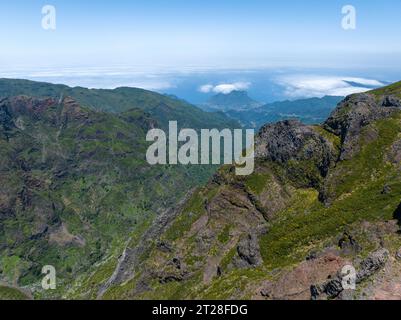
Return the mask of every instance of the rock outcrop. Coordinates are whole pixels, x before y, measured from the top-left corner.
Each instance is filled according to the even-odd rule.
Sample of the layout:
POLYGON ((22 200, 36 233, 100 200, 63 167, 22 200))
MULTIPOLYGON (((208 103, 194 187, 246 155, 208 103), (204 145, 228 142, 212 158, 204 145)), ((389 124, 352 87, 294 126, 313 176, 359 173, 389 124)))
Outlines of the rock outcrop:
MULTIPOLYGON (((372 253, 364 260, 360 263, 358 271, 354 280, 354 284, 357 285, 368 279, 384 267, 389 257, 389 251, 383 248, 372 253)), ((337 298, 341 293, 345 290, 343 286, 343 280, 345 275, 341 275, 341 270, 335 277, 320 285, 315 285, 311 286, 311 298, 314 300, 321 298, 322 295, 331 299, 337 298)))
POLYGON ((324 124, 324 128, 332 132, 341 137, 342 141, 342 148, 340 158, 340 160, 346 160, 352 158, 352 156, 358 152, 360 148, 359 138, 362 129, 375 121, 387 118, 396 112, 400 110, 401 100, 394 97, 387 97, 383 98, 383 101, 378 101, 376 96, 367 93, 365 94, 357 94, 347 97, 335 110, 329 118, 324 124))
POLYGON ((266 160, 284 164, 291 160, 302 161, 309 161, 316 165, 324 177, 326 175, 330 166, 336 159, 336 153, 332 144, 317 131, 313 127, 307 126, 296 120, 290 120, 267 125, 261 128, 256 138, 255 157, 266 160))
POLYGON ((237 250, 238 256, 234 262, 234 265, 239 268, 244 268, 255 267, 260 266, 263 262, 260 254, 260 250, 257 235, 250 234, 244 238, 238 243, 237 250))

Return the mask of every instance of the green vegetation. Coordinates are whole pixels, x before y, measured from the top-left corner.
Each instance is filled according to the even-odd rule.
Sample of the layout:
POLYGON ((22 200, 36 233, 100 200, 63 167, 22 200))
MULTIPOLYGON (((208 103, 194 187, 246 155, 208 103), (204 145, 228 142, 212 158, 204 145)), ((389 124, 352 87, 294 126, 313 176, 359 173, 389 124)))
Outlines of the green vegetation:
POLYGON ((178 120, 179 125, 195 128, 233 128, 237 124, 221 114, 205 113, 183 101, 140 89, 122 88, 114 90, 94 90, 20 80, 0 79, 0 95, 9 97, 20 95, 26 96, 4 100, 0 106, 0 210, 0 243, 5 244, 0 253, 0 277, 8 283, 17 283, 22 286, 32 286, 42 279, 41 267, 48 264, 55 266, 60 285, 57 292, 38 293, 36 298, 51 298, 65 296, 95 298, 100 285, 113 273, 116 261, 128 240, 133 247, 150 225, 158 212, 172 206, 191 189, 205 183, 216 170, 217 166, 151 166, 147 164, 145 154, 149 144, 145 139, 147 131, 154 127, 167 125, 168 120, 178 120), (51 98, 56 100, 39 100, 27 96, 51 98))
MULTIPOLYGON (((259 158, 255 165, 255 173, 247 177, 235 177, 229 166, 222 167, 213 182, 193 195, 167 232, 161 236, 174 246, 174 253, 162 253, 154 248, 145 262, 147 267, 159 271, 171 267, 171 259, 176 256, 182 257, 184 270, 191 274, 188 278, 162 283, 155 277, 148 283, 151 289, 134 297, 157 299, 242 299, 255 297, 263 284, 277 281, 298 267, 307 272, 311 265, 304 259, 313 252, 335 252, 347 259, 364 259, 380 246, 366 228, 390 228, 395 222, 385 222, 394 219, 395 211, 400 207, 401 179, 399 163, 390 162, 399 159, 399 143, 401 135, 401 112, 392 113, 380 120, 365 121, 359 131, 358 120, 350 119, 349 113, 355 105, 351 104, 339 108, 334 116, 347 128, 348 121, 356 121, 348 141, 342 141, 341 137, 328 131, 330 124, 310 127, 321 136, 308 133, 302 138, 302 133, 294 139, 303 139, 299 149, 290 159, 274 162, 259 158), (362 248, 353 253, 342 252, 337 238, 348 230, 352 230, 352 236, 362 248), (207 214, 208 221, 204 227, 199 219, 207 214), (344 160, 339 160, 343 152, 350 152, 344 160), (259 247, 252 242, 256 234, 259 241, 259 247), (262 260, 254 254, 258 249, 262 260)), ((379 240, 394 255, 399 248, 401 239, 393 231, 379 240)), ((127 288, 120 286, 120 294, 125 295, 127 288)), ((131 283, 130 290, 136 285, 131 283)))
POLYGON ((384 154, 391 145, 398 137, 401 132, 401 113, 392 118, 378 121, 373 125, 364 128, 360 140, 361 149, 359 153, 350 160, 341 161, 337 166, 337 170, 340 174, 333 176, 330 185, 331 191, 338 196, 352 192, 362 186, 381 177, 382 179, 387 174, 391 174, 392 166, 384 160, 384 154), (372 130, 377 132, 377 138, 372 141, 369 134, 372 130))
POLYGON ((259 268, 257 269, 252 269, 236 270, 232 271, 225 275, 219 278, 214 280, 210 286, 202 288, 201 290, 197 290, 197 295, 200 299, 211 300, 222 300, 229 299, 233 297, 239 297, 250 300, 251 296, 246 296, 247 290, 246 290, 248 285, 253 282, 268 278, 267 271, 263 268, 259 268))
MULTIPOLYGON (((300 264, 311 251, 337 246, 336 238, 350 228, 362 247, 357 256, 363 258, 376 249, 362 223, 376 224, 392 219, 400 205, 401 181, 399 158, 399 143, 401 135, 401 112, 395 112, 380 120, 357 122, 348 142, 328 131, 330 123, 323 127, 298 128, 288 134, 295 142, 290 148, 297 148, 296 154, 277 157, 280 161, 257 159, 255 173, 247 177, 235 177, 231 166, 223 166, 207 185, 201 188, 215 171, 216 166, 148 166, 144 156, 148 145, 145 141, 146 131, 157 124, 165 127, 168 119, 179 120, 183 126, 217 127, 226 121, 223 115, 207 115, 180 100, 137 89, 92 90, 19 81, 0 80, 0 87, 14 94, 23 93, 54 96, 72 96, 87 107, 83 107, 71 101, 33 101, 25 97, 0 103, 0 213, 0 244, 0 276, 3 281, 28 288, 36 287, 42 277, 41 268, 45 264, 55 265, 59 281, 56 292, 35 291, 35 298, 98 298, 99 289, 113 274, 124 249, 138 248, 140 255, 135 257, 135 275, 122 284, 114 284, 104 293, 103 299, 235 299, 252 298, 264 283, 300 264), (143 234, 148 230, 158 213, 176 205, 191 190, 195 190, 165 230, 143 240, 143 234), (338 157, 343 152, 349 152, 348 157, 338 157), (158 246, 158 240, 163 240, 163 246, 158 246)), ((394 232, 379 239, 393 254, 399 249, 401 241, 394 232)), ((7 287, 0 287, 0 299, 27 298, 23 292, 7 287)), ((355 105, 342 105, 334 117, 347 128, 350 111, 355 105)), ((377 95, 384 94, 400 95, 401 83, 371 92, 377 95)))
POLYGON ((313 129, 316 131, 326 139, 332 144, 334 148, 340 152, 341 144, 341 138, 338 136, 332 133, 331 133, 320 126, 313 126, 313 129))
POLYGON ((28 296, 19 290, 14 288, 8 287, 0 286, 0 300, 28 300, 29 298, 28 296))
POLYGON ((2 96, 16 96, 21 95, 44 98, 51 97, 58 100, 62 97, 71 97, 83 106, 96 110, 118 113, 124 112, 135 109, 139 109, 145 111, 152 119, 157 121, 164 128, 168 128, 168 120, 173 120, 178 121, 179 126, 183 128, 192 128, 196 129, 209 128, 230 128, 239 127, 237 122, 228 118, 222 113, 210 113, 204 112, 188 103, 182 100, 169 96, 141 89, 124 87, 112 90, 98 89, 90 89, 79 87, 72 88, 64 85, 56 85, 48 83, 36 82, 25 80, 0 79, 0 92, 2 96))
MULTIPOLYGON (((235 110, 232 108, 225 107, 226 113, 231 117, 238 120, 246 127, 259 129, 259 128, 268 123, 274 123, 279 121, 296 119, 306 124, 319 124, 325 121, 336 106, 344 97, 328 96, 321 98, 311 98, 292 101, 284 101, 267 104, 250 111, 250 108, 244 108, 241 110, 235 110)), ((236 107, 241 104, 231 104, 236 107)))
POLYGON ((190 199, 188 204, 182 212, 181 215, 176 218, 172 226, 170 227, 165 236, 167 240, 174 240, 179 239, 184 236, 184 235, 189 229, 194 222, 199 218, 201 214, 205 212, 204 205, 205 200, 203 196, 202 192, 198 192, 195 196, 190 199))
MULTIPOLYGON (((372 125, 379 131, 378 138, 372 141, 361 141, 362 149, 354 158, 339 163, 335 170, 340 173, 337 177, 333 172, 333 177, 329 183, 338 198, 330 207, 326 207, 317 199, 317 192, 308 202, 306 197, 296 197, 296 201, 290 204, 287 209, 277 215, 281 218, 272 224, 268 234, 261 238, 261 253, 266 264, 272 267, 284 266, 297 261, 305 256, 308 246, 330 236, 337 234, 344 227, 363 220, 390 220, 400 202, 399 195, 401 191, 401 178, 395 168, 385 162, 384 153, 399 135, 401 131, 400 118, 397 117, 379 121, 372 125), (381 193, 385 184, 391 186, 392 193, 388 194, 381 193), (297 207, 306 209, 297 211, 297 207)), ((360 140, 364 140, 363 133, 360 140)))
POLYGON ((380 97, 386 95, 394 95, 398 97, 401 97, 401 81, 399 82, 397 82, 388 86, 370 91, 369 93, 373 94, 378 97, 380 97))
POLYGON ((255 173, 246 178, 245 185, 252 192, 253 192, 258 195, 262 193, 269 181, 270 176, 262 174, 255 173))
POLYGON ((218 239, 220 243, 225 244, 230 240, 230 235, 231 225, 226 225, 223 229, 221 233, 218 235, 218 239))

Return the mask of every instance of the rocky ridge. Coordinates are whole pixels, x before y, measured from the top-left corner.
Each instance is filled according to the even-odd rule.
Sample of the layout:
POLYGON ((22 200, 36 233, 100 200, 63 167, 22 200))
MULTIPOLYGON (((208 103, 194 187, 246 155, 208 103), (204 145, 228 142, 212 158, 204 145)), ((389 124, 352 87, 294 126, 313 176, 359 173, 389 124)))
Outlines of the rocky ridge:
POLYGON ((358 266, 358 291, 353 297, 373 296, 378 287, 368 287, 367 279, 394 276, 401 267, 394 257, 401 244, 397 222, 400 203, 401 185, 400 143, 401 139, 401 100, 399 95, 383 95, 381 90, 347 97, 322 126, 306 126, 297 121, 286 121, 264 126, 256 137, 256 171, 250 177, 236 177, 232 166, 223 167, 207 185, 194 193, 167 228, 155 238, 155 244, 141 262, 143 267, 132 274, 132 278, 123 284, 112 287, 105 293, 104 298, 199 298, 312 299, 324 295, 328 298, 341 298, 341 289, 335 277, 346 263, 358 266), (391 274, 382 272, 388 263, 392 265, 391 274))

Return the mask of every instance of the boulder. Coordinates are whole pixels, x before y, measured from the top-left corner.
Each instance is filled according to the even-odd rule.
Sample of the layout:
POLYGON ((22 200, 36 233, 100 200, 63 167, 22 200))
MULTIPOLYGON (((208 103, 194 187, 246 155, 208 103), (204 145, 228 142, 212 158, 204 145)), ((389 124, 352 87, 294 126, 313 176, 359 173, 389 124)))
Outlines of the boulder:
POLYGON ((392 107, 401 108, 401 103, 400 99, 399 99, 394 96, 387 96, 383 99, 382 104, 382 106, 385 107, 392 107))
POLYGON ((250 234, 241 240, 237 247, 238 258, 234 260, 234 265, 239 268, 244 268, 255 267, 260 266, 263 262, 260 252, 260 249, 257 236, 252 234, 250 234))
POLYGON ((359 272, 357 274, 357 283, 359 283, 365 280, 384 267, 389 257, 389 252, 387 249, 383 248, 371 254, 361 263, 359 272))

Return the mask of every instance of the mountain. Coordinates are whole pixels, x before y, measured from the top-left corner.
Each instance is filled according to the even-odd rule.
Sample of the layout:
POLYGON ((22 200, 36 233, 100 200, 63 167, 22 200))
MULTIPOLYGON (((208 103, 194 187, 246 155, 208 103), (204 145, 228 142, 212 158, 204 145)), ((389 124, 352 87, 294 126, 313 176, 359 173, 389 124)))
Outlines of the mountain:
POLYGON ((207 111, 221 111, 225 112, 230 110, 241 111, 245 112, 258 107, 262 105, 262 104, 254 100, 249 97, 247 91, 233 91, 227 94, 219 93, 211 97, 205 104, 200 105, 201 108, 207 111))
POLYGON ((149 145, 145 138, 148 130, 165 126, 168 120, 178 120, 180 125, 196 128, 234 128, 236 124, 222 114, 206 113, 186 103, 144 90, 125 88, 113 90, 93 90, 19 80, 0 80, 0 135, 0 297, 28 295, 24 291, 30 292, 36 298, 51 298, 64 296, 70 291, 81 295, 77 284, 86 281, 82 289, 95 299, 101 284, 111 276, 119 256, 127 244, 134 245, 156 217, 175 204, 192 189, 206 182, 216 170, 216 166, 150 166, 146 161, 145 154, 149 145), (53 265, 57 271, 57 291, 45 292, 40 287, 42 276, 41 270, 44 265, 53 265), (25 288, 19 295, 17 288, 25 288))
POLYGON ((326 96, 322 98, 311 98, 292 101, 283 101, 264 105, 250 111, 242 110, 229 110, 225 113, 232 118, 239 121, 244 127, 260 129, 265 123, 272 123, 285 120, 297 119, 306 124, 319 124, 324 122, 337 105, 344 97, 330 96, 326 96))
POLYGON ((152 119, 157 120, 160 126, 164 129, 168 127, 168 121, 173 120, 177 121, 180 126, 184 128, 192 128, 196 129, 209 128, 209 124, 217 128, 229 128, 238 126, 237 121, 229 119, 220 112, 212 113, 204 112, 198 108, 186 102, 175 97, 159 94, 151 91, 135 88, 123 87, 112 90, 100 89, 90 89, 79 87, 72 88, 64 85, 58 85, 47 83, 16 79, 0 79, 0 97, 10 97, 23 95, 40 98, 52 98, 56 100, 64 99, 62 97, 71 97, 81 105, 94 110, 117 113, 127 111, 136 108, 145 111, 152 119))
POLYGON ((194 192, 160 217, 147 231, 134 247, 128 245, 101 296, 106 299, 371 299, 400 299, 401 263, 401 82, 369 93, 351 95, 342 101, 322 125, 306 125, 297 120, 288 120, 263 126, 256 137, 256 168, 252 175, 245 177, 235 176, 233 166, 225 166, 203 187, 194 192), (344 268, 355 271, 356 290, 345 290, 341 273, 344 268))

